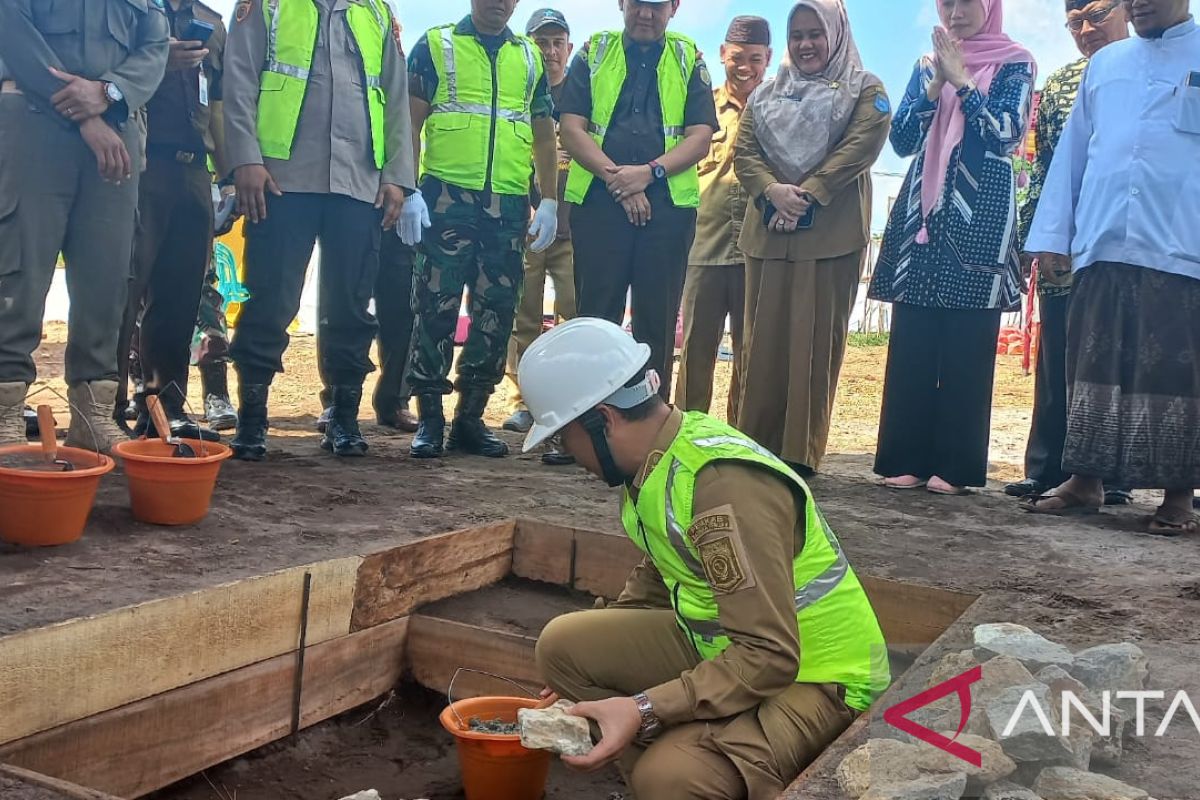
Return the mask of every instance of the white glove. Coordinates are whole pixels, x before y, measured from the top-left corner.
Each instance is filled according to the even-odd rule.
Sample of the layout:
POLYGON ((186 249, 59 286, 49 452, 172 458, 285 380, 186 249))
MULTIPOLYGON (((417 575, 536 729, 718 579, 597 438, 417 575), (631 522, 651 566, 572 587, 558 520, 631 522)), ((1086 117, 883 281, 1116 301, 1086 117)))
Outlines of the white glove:
POLYGON ((535 253, 539 253, 547 249, 556 239, 558 228, 558 201, 551 199, 542 199, 536 211, 528 234, 536 238, 530 246, 530 250, 535 253))
POLYGON ((421 193, 419 189, 405 199, 397 226, 397 233, 405 245, 412 246, 419 244, 422 240, 423 230, 431 227, 431 222, 428 207, 421 193))

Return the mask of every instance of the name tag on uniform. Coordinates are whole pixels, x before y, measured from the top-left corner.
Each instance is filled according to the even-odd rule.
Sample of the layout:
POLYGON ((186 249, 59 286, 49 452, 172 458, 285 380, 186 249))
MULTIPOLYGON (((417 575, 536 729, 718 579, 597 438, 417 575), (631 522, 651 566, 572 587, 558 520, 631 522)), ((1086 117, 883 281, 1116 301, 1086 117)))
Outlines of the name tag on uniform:
POLYGON ((1193 71, 1189 73, 1186 83, 1187 86, 1194 88, 1200 88, 1200 71, 1193 71))
POLYGON ((208 85, 209 86, 207 77, 202 68, 199 72, 198 85, 198 95, 200 105, 207 107, 209 104, 208 85))

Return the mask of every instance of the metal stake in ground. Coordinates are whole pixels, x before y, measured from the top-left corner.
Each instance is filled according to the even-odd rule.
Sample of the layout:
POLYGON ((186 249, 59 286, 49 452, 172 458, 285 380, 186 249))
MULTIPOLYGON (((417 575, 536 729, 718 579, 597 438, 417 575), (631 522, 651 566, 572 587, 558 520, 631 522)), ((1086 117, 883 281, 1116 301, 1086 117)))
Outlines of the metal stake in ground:
POLYGON ((293 741, 300 729, 301 715, 301 704, 308 622, 312 579, 311 573, 306 572, 304 576, 301 617, 301 623, 297 659, 296 676, 294 686, 292 723, 291 734, 293 741))

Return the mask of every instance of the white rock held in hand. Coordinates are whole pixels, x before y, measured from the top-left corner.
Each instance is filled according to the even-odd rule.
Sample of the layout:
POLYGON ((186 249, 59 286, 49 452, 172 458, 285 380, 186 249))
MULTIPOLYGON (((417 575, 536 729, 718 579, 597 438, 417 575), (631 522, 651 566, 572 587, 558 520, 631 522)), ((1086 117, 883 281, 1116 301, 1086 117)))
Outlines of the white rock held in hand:
POLYGON ((589 753, 593 746, 587 719, 566 713, 574 704, 561 700, 554 705, 544 710, 522 708, 518 710, 521 744, 528 749, 541 749, 568 756, 583 756, 589 753))
POLYGON ((1068 649, 1045 638, 1024 626, 1008 623, 998 623, 976 626, 974 633, 975 656, 981 660, 996 656, 1010 656, 1020 661, 1033 672, 1051 665, 1056 665, 1069 669, 1074 662, 1074 658, 1068 649))
POLYGON ((1148 793, 1106 776, 1063 767, 1054 767, 1042 771, 1033 785, 1033 790, 1045 800, 1148 800, 1148 793))

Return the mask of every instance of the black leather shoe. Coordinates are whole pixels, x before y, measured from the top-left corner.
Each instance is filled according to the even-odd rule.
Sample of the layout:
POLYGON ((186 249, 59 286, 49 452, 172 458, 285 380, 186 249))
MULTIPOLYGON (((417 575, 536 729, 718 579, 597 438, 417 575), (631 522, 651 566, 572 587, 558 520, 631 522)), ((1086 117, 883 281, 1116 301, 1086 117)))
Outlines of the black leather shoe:
POLYGON ((419 418, 408 409, 406 402, 390 408, 382 408, 376 405, 376 420, 378 425, 396 430, 405 433, 416 433, 419 427, 419 418))
POLYGON ((418 428, 411 445, 410 454, 413 458, 428 459, 442 456, 444 449, 445 418, 442 404, 443 399, 441 394, 418 396, 419 420, 418 428))
POLYGON ((268 417, 268 400, 270 388, 268 384, 241 384, 239 392, 240 407, 237 434, 231 446, 236 458, 247 461, 263 461, 267 455, 266 437, 269 426, 268 417))
POLYGON ((497 437, 483 422, 482 417, 489 394, 474 390, 461 394, 456 416, 452 425, 447 444, 447 450, 457 450, 470 454, 493 458, 500 458, 509 454, 508 444, 497 437))
MULTIPOLYGON (((221 437, 219 433, 201 425, 189 417, 183 407, 183 400, 175 391, 168 391, 158 395, 169 424, 171 438, 212 442, 221 442, 221 437)), ((147 409, 146 398, 155 394, 155 390, 149 390, 134 395, 133 402, 138 411, 138 416, 131 434, 133 438, 158 438, 159 434, 147 409)))
POLYGON ((339 457, 361 457, 365 455, 369 446, 361 433, 358 421, 358 415, 362 397, 362 386, 342 385, 331 387, 332 401, 329 416, 321 447, 339 457))
POLYGON ((544 453, 541 457, 541 461, 544 465, 551 466, 568 466, 573 465, 577 462, 574 457, 556 448, 544 453))
POLYGON ((1003 491, 1007 496, 1021 498, 1041 495, 1053 487, 1042 483, 1034 479, 1026 478, 1024 480, 1006 485, 1003 491))

